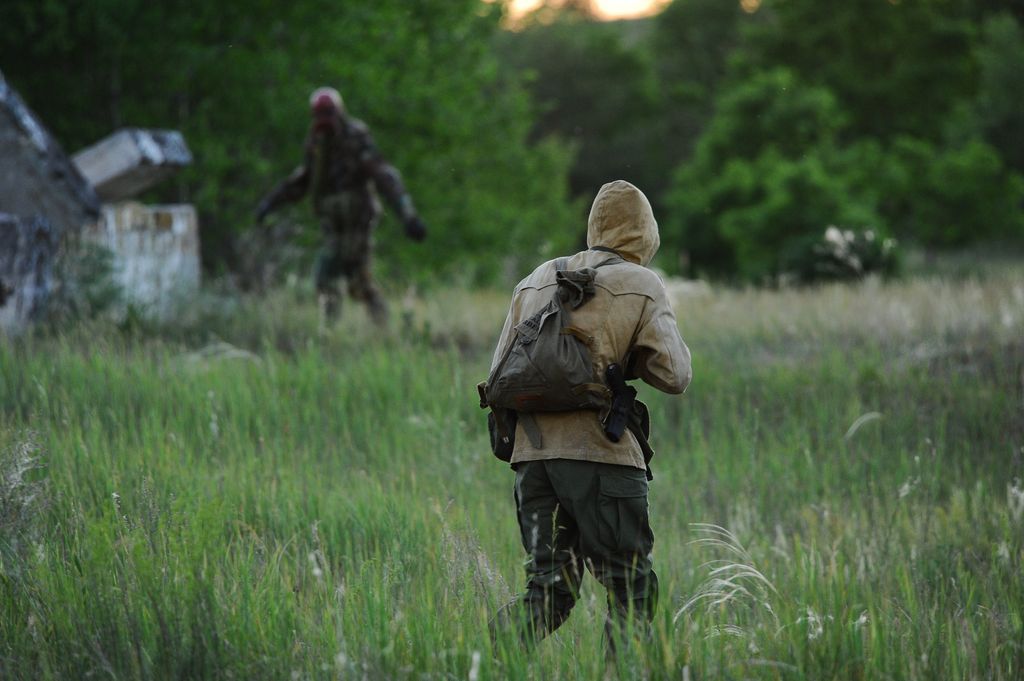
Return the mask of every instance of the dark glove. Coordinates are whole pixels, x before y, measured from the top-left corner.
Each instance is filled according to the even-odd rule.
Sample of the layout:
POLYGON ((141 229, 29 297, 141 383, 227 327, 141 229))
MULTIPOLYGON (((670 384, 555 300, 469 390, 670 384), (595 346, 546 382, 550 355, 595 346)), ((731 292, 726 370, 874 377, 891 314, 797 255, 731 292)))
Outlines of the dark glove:
POLYGON ((271 211, 271 207, 269 202, 267 199, 263 199, 258 205, 256 211, 256 220, 258 224, 262 224, 267 216, 271 211))
POLYGON ((405 231, 408 237, 413 240, 418 242, 423 241, 426 237, 427 231, 426 226, 422 220, 418 217, 413 217, 405 221, 405 231))

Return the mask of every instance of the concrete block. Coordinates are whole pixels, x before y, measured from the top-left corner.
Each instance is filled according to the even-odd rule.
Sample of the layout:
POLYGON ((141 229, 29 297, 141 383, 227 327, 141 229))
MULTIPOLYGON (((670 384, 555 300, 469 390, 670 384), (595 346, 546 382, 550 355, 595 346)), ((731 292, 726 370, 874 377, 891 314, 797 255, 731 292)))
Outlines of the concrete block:
POLYGON ((126 128, 73 155, 73 162, 85 178, 92 184, 100 198, 105 202, 114 202, 130 199, 165 179, 181 168, 190 164, 192 157, 183 137, 178 131, 126 128))
POLYGON ((109 249, 114 255, 115 280, 121 287, 128 302, 158 319, 170 318, 179 305, 198 292, 200 283, 200 258, 197 214, 193 205, 144 205, 134 202, 103 205, 101 218, 95 226, 82 232, 85 237, 109 249))

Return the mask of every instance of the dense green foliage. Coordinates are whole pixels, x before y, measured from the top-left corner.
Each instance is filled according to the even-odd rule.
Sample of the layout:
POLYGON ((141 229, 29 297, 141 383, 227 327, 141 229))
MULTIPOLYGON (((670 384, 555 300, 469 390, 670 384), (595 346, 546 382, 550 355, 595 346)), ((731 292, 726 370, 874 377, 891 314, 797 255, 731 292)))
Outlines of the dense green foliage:
POLYGON ((528 31, 504 34, 499 42, 502 63, 507 70, 526 71, 533 65, 543 65, 543 70, 531 81, 531 94, 541 104, 534 135, 541 139, 555 136, 571 143, 576 153, 569 179, 572 191, 584 199, 587 206, 600 186, 611 179, 629 179, 639 186, 647 187, 657 182, 656 169, 647 163, 647 157, 662 144, 656 85, 647 54, 623 45, 618 27, 569 14, 565 19, 549 24, 540 24, 528 31))
POLYGON ((676 190, 669 203, 674 215, 683 216, 680 224, 662 237, 672 246, 692 251, 696 267, 724 272, 735 270, 752 278, 774 270, 787 249, 800 249, 808 238, 817 238, 828 224, 875 226, 880 221, 870 208, 847 198, 858 164, 837 151, 837 138, 844 121, 838 104, 828 89, 802 87, 791 70, 781 69, 757 74, 719 98, 717 114, 700 139, 693 158, 675 175, 676 190))
POLYGON ((651 509, 662 594, 653 643, 631 650, 608 678, 601 636, 604 599, 591 577, 569 623, 531 656, 506 641, 492 651, 485 628, 492 612, 522 586, 522 563, 508 468, 491 458, 475 393, 507 301, 506 295, 444 291, 413 309, 405 333, 379 334, 350 317, 338 334, 318 338, 313 303, 286 290, 200 325, 126 334, 101 327, 0 345, 0 673, 3 679, 110 678, 677 679, 1019 679, 1023 666, 1024 441, 1018 373, 1024 357, 1024 307, 1019 269, 988 279, 926 279, 805 291, 722 291, 678 300, 679 320, 695 356, 695 381, 683 398, 645 392, 655 423, 651 509), (714 523, 732 532, 744 550, 696 542, 716 537, 694 523, 714 523), (236 344, 206 343, 210 334, 236 344))
POLYGON ((662 14, 645 22, 593 25, 573 17, 556 20, 541 14, 519 34, 506 37, 510 64, 533 71, 532 94, 558 115, 540 119, 537 131, 571 139, 579 150, 572 190, 590 196, 603 179, 623 175, 651 193, 662 224, 664 250, 659 265, 690 272, 739 276, 755 280, 792 270, 829 225, 893 235, 926 247, 950 247, 983 240, 1024 242, 1020 87, 1024 53, 1020 5, 1013 2, 855 0, 837 5, 809 0, 764 0, 749 14, 736 3, 705 0, 675 0, 662 14), (619 95, 653 78, 655 88, 645 97, 619 95), (620 73, 628 61, 636 78, 624 84, 620 73), (567 58, 555 62, 546 56, 560 50, 567 58), (572 77, 577 70, 591 74, 583 80, 572 77), (546 50, 531 49, 543 40, 546 50))
MULTIPOLYGON (((982 135, 957 134, 963 110, 987 89, 974 87, 979 60, 971 52, 976 20, 971 3, 954 1, 889 3, 865 0, 834 7, 821 3, 781 1, 762 4, 763 20, 750 22, 727 75, 729 83, 716 103, 716 112, 699 140, 697 153, 678 169, 672 194, 675 246, 687 247, 694 235, 693 255, 695 266, 757 277, 784 271, 803 245, 819 238, 827 224, 892 233, 928 246, 955 246, 982 239, 1024 239, 1024 184, 982 135), (782 65, 786 75, 765 83, 772 64, 782 65), (710 249, 698 240, 715 236, 710 249), (804 102, 816 103, 812 115, 804 102)), ((999 48, 1006 51, 1005 29, 999 48)))
MULTIPOLYGON (((447 267, 464 275, 490 274, 503 259, 515 256, 531 262, 544 252, 566 249, 574 237, 565 187, 566 152, 556 144, 525 145, 531 119, 527 100, 515 80, 501 76, 490 45, 500 19, 500 9, 474 0, 388 0, 370 3, 342 3, 313 0, 292 3, 232 1, 207 3, 104 0, 97 2, 43 2, 14 0, 0 4, 0 67, 70 150, 90 144, 122 125, 181 128, 194 152, 197 163, 172 193, 195 202, 201 211, 205 255, 216 261, 232 261, 231 247, 246 248, 246 238, 228 238, 251 229, 253 209, 260 196, 301 161, 308 118, 307 97, 314 87, 326 83, 339 87, 352 114, 369 123, 384 154, 400 169, 432 233, 428 248, 406 242, 395 222, 382 224, 380 242, 392 269, 426 274, 447 267)), ((307 202, 294 214, 309 225, 313 222, 307 202)))
POLYGON ((979 84, 976 98, 971 104, 970 114, 966 124, 975 126, 975 130, 969 132, 981 133, 1000 153, 1009 166, 1020 172, 1024 172, 1024 107, 1020 106, 1021 84, 1024 80, 1024 27, 1008 15, 998 15, 988 19, 983 26, 983 32, 975 54, 979 70, 979 84))

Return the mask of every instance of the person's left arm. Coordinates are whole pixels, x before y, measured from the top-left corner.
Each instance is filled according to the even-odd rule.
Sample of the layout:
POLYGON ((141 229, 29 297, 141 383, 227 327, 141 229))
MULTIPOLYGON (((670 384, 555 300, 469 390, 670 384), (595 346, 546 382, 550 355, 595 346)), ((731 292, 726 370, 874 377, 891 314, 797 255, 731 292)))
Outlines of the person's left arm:
POLYGON ((404 185, 399 171, 385 160, 378 150, 370 135, 366 132, 360 159, 366 172, 372 179, 379 193, 398 216, 402 223, 408 236, 415 241, 422 241, 426 235, 426 226, 418 215, 410 195, 404 185))

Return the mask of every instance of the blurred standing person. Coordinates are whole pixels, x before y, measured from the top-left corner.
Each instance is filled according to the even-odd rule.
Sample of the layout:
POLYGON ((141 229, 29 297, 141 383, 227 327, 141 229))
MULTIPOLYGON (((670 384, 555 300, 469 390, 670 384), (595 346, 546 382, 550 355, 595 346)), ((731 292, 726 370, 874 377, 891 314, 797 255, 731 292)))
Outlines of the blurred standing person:
MULTIPOLYGON (((493 636, 512 628, 529 644, 554 631, 566 620, 577 599, 585 567, 608 589, 607 638, 612 651, 619 632, 630 620, 641 630, 648 630, 655 608, 659 583, 652 565, 653 534, 648 515, 649 448, 645 432, 631 428, 613 442, 609 421, 613 407, 606 409, 579 409, 564 411, 511 411, 504 433, 515 433, 510 451, 495 454, 504 460, 507 455, 515 473, 514 496, 523 546, 528 555, 526 592, 498 612, 491 624, 493 636)), ((682 338, 662 280, 646 267, 661 244, 657 224, 645 194, 626 181, 605 184, 595 198, 588 220, 587 251, 542 264, 514 289, 510 310, 492 360, 490 378, 480 386, 482 405, 494 407, 499 401, 486 397, 512 394, 510 386, 515 343, 539 345, 544 331, 537 332, 537 311, 549 310, 564 285, 578 290, 569 321, 550 336, 571 334, 587 346, 594 378, 564 392, 578 395, 581 389, 616 400, 624 388, 636 394, 620 380, 637 378, 666 393, 681 394, 691 381, 691 355, 682 338)), ((534 356, 540 367, 547 358, 534 356)), ((493 442, 502 441, 501 427, 493 442)))
POLYGON ((372 232, 380 217, 381 209, 377 194, 383 197, 401 221, 409 238, 420 242, 426 237, 426 228, 419 216, 397 170, 385 161, 377 149, 366 124, 348 115, 339 92, 333 88, 321 87, 313 92, 310 99, 312 121, 306 141, 304 162, 262 200, 257 207, 257 221, 262 222, 270 212, 282 204, 296 202, 310 192, 314 210, 321 224, 324 241, 315 265, 315 280, 322 323, 332 323, 340 314, 341 294, 337 281, 341 276, 347 280, 349 295, 366 304, 372 319, 381 326, 387 322, 387 306, 371 277, 372 232))

